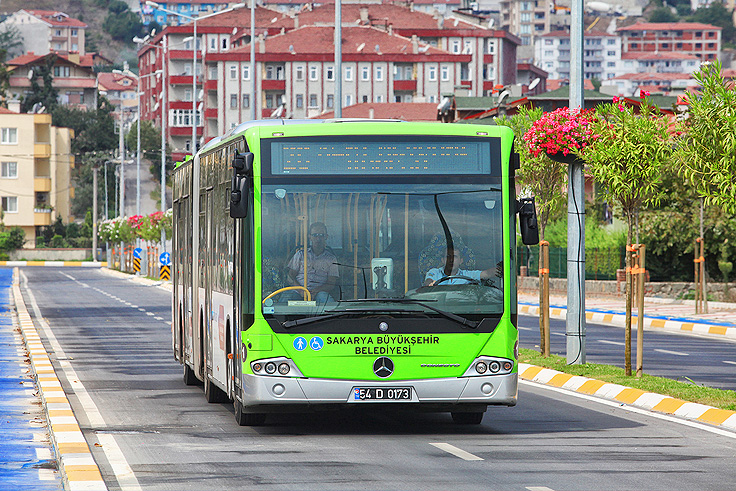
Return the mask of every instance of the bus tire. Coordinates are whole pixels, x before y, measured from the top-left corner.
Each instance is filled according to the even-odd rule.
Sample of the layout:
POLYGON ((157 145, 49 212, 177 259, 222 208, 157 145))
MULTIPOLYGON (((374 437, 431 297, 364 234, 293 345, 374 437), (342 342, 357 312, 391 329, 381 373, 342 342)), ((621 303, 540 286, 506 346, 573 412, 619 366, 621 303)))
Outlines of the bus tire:
POLYGON ((469 425, 475 425, 480 424, 484 416, 484 412, 479 411, 477 412, 452 412, 451 415, 453 420, 456 424, 469 425))
POLYGON ((246 413, 243 411, 243 407, 240 401, 236 398, 234 401, 234 411, 236 423, 240 426, 260 426, 264 424, 266 419, 266 413, 246 413))
POLYGON ((204 392, 207 403, 216 403, 225 402, 228 400, 227 396, 220 388, 213 384, 209 377, 210 376, 205 375, 204 380, 204 392))
POLYGON ((190 386, 197 385, 198 381, 193 370, 192 370, 190 366, 184 363, 184 367, 183 380, 186 386, 190 386))

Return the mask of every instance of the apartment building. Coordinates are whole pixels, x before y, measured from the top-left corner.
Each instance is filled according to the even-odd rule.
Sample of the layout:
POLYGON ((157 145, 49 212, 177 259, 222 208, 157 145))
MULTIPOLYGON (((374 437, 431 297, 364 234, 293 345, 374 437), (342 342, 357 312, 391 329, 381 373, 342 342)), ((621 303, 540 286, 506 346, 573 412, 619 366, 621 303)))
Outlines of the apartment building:
POLYGON ((45 67, 51 57, 54 57, 52 70, 53 86, 58 90, 58 102, 63 105, 95 109, 97 101, 97 77, 94 71, 94 64, 108 64, 107 60, 101 58, 95 53, 90 53, 83 55, 76 53, 51 53, 40 55, 30 52, 6 62, 9 73, 9 93, 10 99, 17 100, 31 92, 31 82, 30 78, 38 75, 38 68, 45 67))
MULTIPOLYGON (((223 0, 165 0, 156 2, 164 9, 171 11, 177 12, 185 16, 192 18, 208 14, 228 8, 232 4, 239 3, 235 1, 223 0)), ((145 0, 140 0, 140 10, 144 24, 148 25, 151 21, 163 25, 177 26, 191 22, 185 17, 171 14, 161 9, 147 5, 145 0)))
MULTIPOLYGON (((621 61, 621 39, 617 36, 600 31, 585 32, 583 53, 584 79, 608 80, 622 74, 624 69, 621 61)), ((550 79, 570 79, 570 35, 568 31, 554 31, 539 37, 535 42, 535 56, 536 64, 548 73, 550 79)))
POLYGON ((9 227, 16 226, 23 228, 26 236, 25 248, 34 247, 37 227, 49 225, 59 217, 65 222, 70 221, 70 199, 74 196, 71 184, 71 171, 75 160, 71 152, 71 141, 74 137, 72 129, 52 127, 50 114, 23 114, 0 107, 0 202, 4 224, 9 227))
MULTIPOLYGON (((305 10, 291 16, 263 7, 256 7, 256 95, 250 93, 250 9, 242 8, 198 20, 198 60, 193 69, 192 24, 166 27, 139 50, 143 117, 159 125, 164 116, 167 122, 167 137, 176 159, 192 150, 192 122, 196 120, 198 144, 220 134, 233 124, 250 118, 252 103, 258 117, 306 117, 334 109, 334 41, 328 32, 334 32, 334 4, 305 10), (162 84, 166 84, 166 113, 162 113, 164 104, 158 104, 162 84), (144 77, 165 66, 165 77, 144 77), (322 28, 303 31, 291 37, 280 37, 309 26, 322 28), (196 114, 192 115, 194 96, 198 99, 196 114), (316 38, 304 37, 308 31, 316 38)), ((507 32, 485 28, 459 19, 446 19, 390 4, 343 4, 343 36, 359 26, 366 39, 345 41, 343 48, 343 77, 353 80, 343 80, 343 106, 362 102, 439 101, 442 94, 459 91, 464 95, 489 94, 497 84, 510 85, 516 82, 516 49, 520 40, 507 32)))
POLYGON ((555 10, 555 0, 501 0, 501 28, 517 35, 520 39, 520 46, 517 53, 517 58, 523 62, 533 61, 535 41, 541 36, 551 31, 551 17, 555 10))
POLYGON ((87 25, 79 20, 75 19, 60 11, 22 9, 9 16, 2 24, 7 25, 12 25, 19 31, 23 39, 23 48, 19 54, 33 52, 39 55, 44 55, 50 52, 86 54, 85 47, 85 32, 87 25))
POLYGON ((622 37, 622 52, 627 53, 659 53, 674 52, 694 55, 702 61, 714 60, 719 58, 722 44, 721 37, 722 27, 707 24, 682 22, 672 23, 640 23, 619 28, 615 31, 622 37))

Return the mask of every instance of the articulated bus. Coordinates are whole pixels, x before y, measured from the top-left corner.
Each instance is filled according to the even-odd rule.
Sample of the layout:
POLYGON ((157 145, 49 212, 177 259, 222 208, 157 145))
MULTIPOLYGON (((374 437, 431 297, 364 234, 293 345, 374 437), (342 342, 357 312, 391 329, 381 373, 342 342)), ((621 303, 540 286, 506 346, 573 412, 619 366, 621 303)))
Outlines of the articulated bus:
POLYGON ((515 261, 517 213, 524 243, 538 242, 533 198, 515 199, 514 175, 520 161, 513 149, 513 133, 507 127, 362 120, 270 120, 246 122, 206 144, 193 158, 179 165, 173 172, 174 216, 172 331, 175 358, 184 366, 184 381, 188 386, 202 382, 207 402, 233 402, 238 425, 263 425, 268 414, 366 406, 450 412, 454 421, 464 424, 479 424, 488 405, 513 406, 517 403, 518 345, 515 261))

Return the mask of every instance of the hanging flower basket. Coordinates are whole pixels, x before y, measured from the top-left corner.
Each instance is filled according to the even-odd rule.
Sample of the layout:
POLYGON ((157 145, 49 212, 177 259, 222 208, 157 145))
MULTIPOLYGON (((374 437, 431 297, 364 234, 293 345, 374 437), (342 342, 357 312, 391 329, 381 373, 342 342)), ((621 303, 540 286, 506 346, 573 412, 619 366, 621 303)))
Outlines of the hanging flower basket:
POLYGON ((546 113, 538 120, 533 123, 531 128, 524 134, 523 138, 527 143, 532 154, 536 156, 543 152, 551 159, 561 163, 570 164, 579 161, 579 151, 599 137, 592 132, 592 124, 595 119, 595 112, 590 110, 571 109, 564 107, 551 112, 546 113))

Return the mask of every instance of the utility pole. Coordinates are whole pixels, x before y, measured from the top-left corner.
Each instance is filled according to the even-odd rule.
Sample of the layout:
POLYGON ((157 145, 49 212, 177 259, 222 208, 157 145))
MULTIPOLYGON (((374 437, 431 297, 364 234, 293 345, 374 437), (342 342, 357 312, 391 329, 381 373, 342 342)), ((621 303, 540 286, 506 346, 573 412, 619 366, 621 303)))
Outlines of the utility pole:
POLYGON ((335 118, 342 118, 342 62, 341 39, 341 0, 335 0, 335 38, 334 42, 335 46, 335 99, 334 103, 335 107, 334 114, 335 118))
MULTIPOLYGON (((585 364, 585 359, 585 245, 584 241, 585 219, 585 207, 583 162, 579 161, 568 165, 568 222, 567 245, 567 280, 566 359, 568 364, 585 364)), ((570 28, 571 50, 569 108, 575 110, 584 108, 583 85, 583 33, 584 13, 583 0, 571 0, 571 24, 570 28)))
MULTIPOLYGON (((123 116, 122 103, 120 109, 119 143, 120 166, 119 181, 120 179, 119 215, 122 220, 125 216, 124 209, 125 181, 124 164, 125 153, 124 150, 123 125, 123 116)), ((120 270, 124 270, 124 244, 120 243, 120 270)))
POLYGON ((97 202, 98 194, 98 179, 99 163, 95 162, 92 168, 93 172, 93 200, 92 219, 93 223, 92 238, 92 257, 93 263, 97 261, 98 236, 97 231, 98 206, 97 202))

